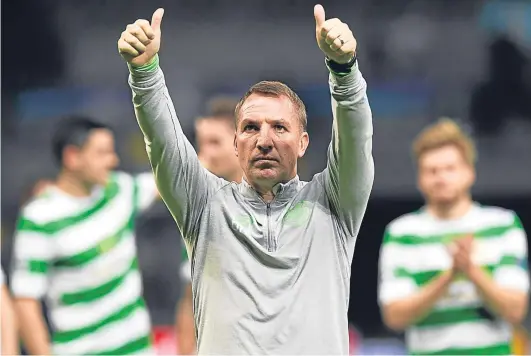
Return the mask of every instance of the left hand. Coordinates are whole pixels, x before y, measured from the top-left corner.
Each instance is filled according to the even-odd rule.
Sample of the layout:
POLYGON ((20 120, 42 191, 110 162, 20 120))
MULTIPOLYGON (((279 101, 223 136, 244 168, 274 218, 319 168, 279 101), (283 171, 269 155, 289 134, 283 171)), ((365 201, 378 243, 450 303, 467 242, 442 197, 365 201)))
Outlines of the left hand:
POLYGON ((466 274, 468 274, 474 265, 472 258, 473 238, 472 236, 465 236, 465 237, 457 239, 452 243, 451 250, 450 248, 454 261, 454 268, 466 274))
POLYGON ((325 9, 320 5, 316 5, 314 8, 314 15, 316 23, 316 38, 319 47, 328 58, 338 63, 343 64, 350 62, 355 54, 357 46, 357 42, 353 35, 353 34, 348 25, 335 18, 325 20, 325 9))

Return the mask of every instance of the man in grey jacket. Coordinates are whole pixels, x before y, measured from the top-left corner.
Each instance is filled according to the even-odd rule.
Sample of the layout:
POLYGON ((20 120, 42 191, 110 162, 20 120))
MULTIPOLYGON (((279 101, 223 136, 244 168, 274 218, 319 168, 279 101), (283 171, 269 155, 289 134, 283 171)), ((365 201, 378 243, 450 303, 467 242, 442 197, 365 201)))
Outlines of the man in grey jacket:
POLYGON ((372 117, 366 94, 366 84, 358 68, 355 52, 356 41, 348 26, 337 19, 325 20, 324 8, 318 4, 314 10, 317 44, 325 55, 328 69, 334 120, 326 168, 309 182, 300 181, 297 175, 297 159, 303 156, 309 142, 304 104, 290 88, 280 82, 259 82, 244 95, 236 109, 236 126, 235 147, 244 175, 243 183, 230 183, 209 173, 200 163, 193 148, 183 133, 165 83, 158 57, 163 10, 159 9, 153 14, 152 21, 140 20, 128 25, 118 41, 119 52, 128 63, 135 110, 161 195, 177 223, 185 242, 192 264, 192 279, 198 354, 348 354, 348 310, 350 271, 356 239, 373 183, 374 167, 372 156, 372 117))

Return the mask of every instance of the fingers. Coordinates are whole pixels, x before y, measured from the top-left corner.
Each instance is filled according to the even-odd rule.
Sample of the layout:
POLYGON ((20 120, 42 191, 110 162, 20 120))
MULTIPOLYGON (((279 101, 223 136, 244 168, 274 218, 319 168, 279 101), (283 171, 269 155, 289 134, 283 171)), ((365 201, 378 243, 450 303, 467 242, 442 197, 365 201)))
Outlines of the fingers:
POLYGON ((149 40, 153 40, 155 38, 155 34, 149 22, 150 21, 148 21, 144 19, 140 19, 136 21, 135 20, 135 25, 139 27, 140 27, 141 30, 149 40))
POLYGON ((340 54, 344 54, 354 52, 356 46, 356 42, 352 33, 348 25, 342 22, 338 19, 330 19, 324 23, 319 31, 321 36, 330 47, 334 51, 338 52, 340 54))
POLYGON ((140 53, 131 45, 122 38, 120 38, 118 42, 118 49, 120 54, 123 55, 128 55, 132 57, 136 57, 140 55, 140 53))
POLYGON ((318 28, 322 26, 322 25, 325 21, 325 11, 322 5, 316 4, 314 8, 314 16, 316 23, 316 28, 318 28))
POLYGON ((447 248, 449 252, 452 256, 455 256, 458 251, 458 249, 457 245, 453 242, 452 242, 447 245, 447 248))
POLYGON ((350 38, 350 36, 346 36, 349 30, 347 24, 339 24, 330 30, 327 34, 325 40, 332 50, 336 51, 340 49, 350 38))
POLYGON ((159 8, 153 13, 152 17, 151 26, 154 32, 160 34, 161 30, 161 24, 164 13, 164 9, 163 8, 159 8))
POLYGON ((335 27, 343 24, 339 19, 335 18, 327 20, 319 26, 319 28, 320 34, 322 38, 326 38, 328 33, 335 27))
POLYGON ((121 40, 125 42, 133 48, 140 54, 145 52, 146 48, 146 46, 134 35, 126 30, 122 34, 121 40))
MULTIPOLYGON (((138 20, 133 24, 129 24, 126 28, 126 32, 130 34, 139 40, 144 46, 148 45, 153 37, 153 35, 150 39, 148 35, 144 30, 138 23, 144 21, 142 20, 138 20)), ((148 34, 152 35, 153 31, 150 27, 150 33, 148 34)))
POLYGON ((452 256, 454 268, 456 268, 463 271, 467 269, 472 264, 470 243, 468 243, 469 239, 456 239, 447 246, 448 250, 452 256))
POLYGON ((342 54, 352 54, 355 52, 357 44, 356 40, 353 38, 352 38, 349 40, 344 42, 342 46, 337 51, 341 53, 342 54))
POLYGON ((469 235, 466 236, 458 239, 457 238, 456 242, 460 249, 467 253, 471 253, 473 246, 473 237, 469 235))

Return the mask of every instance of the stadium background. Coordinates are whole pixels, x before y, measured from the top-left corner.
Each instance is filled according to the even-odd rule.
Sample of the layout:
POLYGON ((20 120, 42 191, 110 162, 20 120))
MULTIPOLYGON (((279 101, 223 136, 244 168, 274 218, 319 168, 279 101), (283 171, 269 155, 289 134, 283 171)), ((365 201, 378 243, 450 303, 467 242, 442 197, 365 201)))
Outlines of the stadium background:
MULTIPOLYGON (((142 140, 133 114, 130 92, 126 83, 127 69, 116 52, 116 40, 125 25, 140 17, 149 17, 156 6, 165 7, 161 62, 171 94, 188 137, 193 140, 193 119, 203 111, 205 101, 216 95, 241 95, 249 85, 261 79, 284 80, 299 93, 308 106, 311 146, 300 167, 300 176, 306 180, 324 167, 331 122, 326 74, 322 56, 314 42, 312 0, 267 1, 263 0, 133 0, 123 1, 21 0, 2 3, 2 266, 9 271, 12 229, 23 193, 38 178, 53 177, 56 171, 49 148, 52 127, 58 117, 72 113, 87 114, 116 127, 123 170, 137 172, 149 169, 142 140)), ((531 220, 531 74, 531 1, 421 0, 378 0, 322 1, 328 16, 339 17, 350 25, 358 39, 360 67, 369 84, 369 97, 374 115, 374 153, 376 168, 375 186, 358 241, 352 269, 351 296, 349 319, 359 333, 358 353, 401 353, 401 337, 387 331, 381 321, 376 299, 378 253, 385 225, 394 218, 419 207, 423 203, 415 187, 415 174, 410 157, 410 141, 422 127, 442 115, 457 118, 473 133, 479 148, 478 182, 474 192, 477 201, 516 210, 530 234, 531 220)), ((163 205, 159 204, 139 220, 138 243, 146 297, 154 323, 161 326, 172 325, 175 305, 182 288, 178 273, 181 240, 174 224, 163 205)))

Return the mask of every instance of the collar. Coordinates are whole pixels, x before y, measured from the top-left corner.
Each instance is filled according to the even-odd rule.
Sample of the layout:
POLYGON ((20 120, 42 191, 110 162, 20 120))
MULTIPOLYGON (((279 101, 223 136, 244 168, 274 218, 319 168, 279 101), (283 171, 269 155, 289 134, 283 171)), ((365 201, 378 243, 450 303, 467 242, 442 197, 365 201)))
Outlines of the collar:
POLYGON ((478 202, 472 201, 472 204, 467 212, 461 216, 460 217, 445 219, 440 218, 433 215, 429 212, 427 207, 426 205, 424 206, 420 209, 420 213, 424 214, 429 219, 433 221, 447 223, 452 222, 456 222, 468 219, 468 218, 472 217, 476 214, 481 210, 481 206, 478 202))
MULTIPOLYGON (((297 175, 289 181, 285 183, 280 183, 276 184, 273 188, 273 192, 275 195, 274 201, 279 201, 288 200, 296 194, 299 190, 301 182, 298 175, 297 175)), ((238 190, 246 197, 253 201, 258 201, 263 203, 263 200, 256 190, 242 177, 242 182, 238 186, 238 190)))

